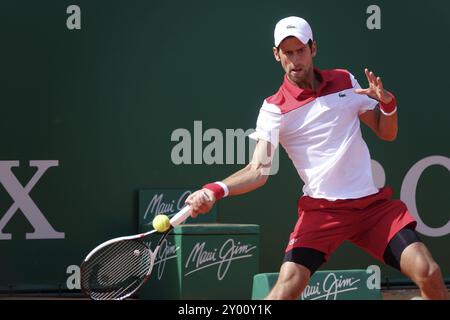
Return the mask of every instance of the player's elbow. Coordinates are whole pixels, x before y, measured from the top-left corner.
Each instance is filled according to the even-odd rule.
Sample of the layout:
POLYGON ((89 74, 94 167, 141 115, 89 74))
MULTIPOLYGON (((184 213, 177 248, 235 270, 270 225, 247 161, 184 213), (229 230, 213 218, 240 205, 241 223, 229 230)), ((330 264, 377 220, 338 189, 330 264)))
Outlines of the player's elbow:
POLYGON ((268 180, 269 176, 269 172, 270 168, 269 169, 262 167, 255 169, 254 174, 255 180, 257 184, 258 187, 261 187, 265 185, 268 180))
POLYGON ((396 127, 389 127, 387 128, 380 128, 376 131, 377 135, 381 140, 391 142, 397 139, 398 128, 396 127))
POLYGON ((264 185, 265 185, 268 180, 269 176, 270 166, 268 167, 261 164, 256 165, 251 163, 247 166, 247 170, 249 170, 250 171, 254 181, 256 182, 258 188, 264 185))
POLYGON ((259 177, 260 187, 264 186, 267 183, 269 176, 268 174, 263 174, 265 175, 260 175, 259 177))
POLYGON ((378 134, 379 138, 383 140, 383 141, 392 142, 396 140, 397 136, 397 131, 393 131, 393 132, 384 133, 380 133, 378 134))
POLYGON ((392 142, 396 140, 396 135, 394 135, 392 136, 386 137, 384 140, 388 142, 392 142))

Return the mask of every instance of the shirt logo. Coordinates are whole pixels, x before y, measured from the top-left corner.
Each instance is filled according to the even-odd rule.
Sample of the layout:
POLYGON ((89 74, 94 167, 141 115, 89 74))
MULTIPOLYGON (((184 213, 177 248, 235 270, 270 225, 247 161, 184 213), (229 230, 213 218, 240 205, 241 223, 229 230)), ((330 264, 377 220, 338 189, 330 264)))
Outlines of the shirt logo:
POLYGON ((341 92, 340 94, 339 92, 339 97, 341 98, 346 97, 346 94, 341 92))

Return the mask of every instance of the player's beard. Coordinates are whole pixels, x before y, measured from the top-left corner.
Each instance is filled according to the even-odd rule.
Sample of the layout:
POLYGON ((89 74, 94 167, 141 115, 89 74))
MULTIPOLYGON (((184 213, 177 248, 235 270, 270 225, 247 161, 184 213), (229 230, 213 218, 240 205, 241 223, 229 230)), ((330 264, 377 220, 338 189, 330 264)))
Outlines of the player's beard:
POLYGON ((308 77, 309 77, 311 67, 308 68, 304 66, 301 66, 297 67, 293 67, 289 70, 288 75, 289 79, 300 87, 311 87, 312 85, 309 81, 308 77))

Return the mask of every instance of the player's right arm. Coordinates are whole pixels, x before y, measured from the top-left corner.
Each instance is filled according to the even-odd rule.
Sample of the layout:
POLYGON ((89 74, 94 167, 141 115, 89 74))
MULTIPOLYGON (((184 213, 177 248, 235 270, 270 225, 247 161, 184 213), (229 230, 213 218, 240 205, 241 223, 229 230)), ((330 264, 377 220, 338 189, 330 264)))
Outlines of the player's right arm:
MULTIPOLYGON (((220 194, 222 191, 218 188, 222 188, 225 196, 228 195, 232 196, 246 193, 256 189, 264 185, 268 179, 273 157, 275 147, 270 142, 263 140, 258 140, 253 154, 252 159, 248 165, 225 179, 218 184, 212 184, 212 189, 217 188, 220 194)), ((189 195, 185 202, 193 207, 191 214, 194 217, 201 213, 205 213, 209 211, 217 200, 217 192, 215 192, 209 187, 205 187, 189 195)))

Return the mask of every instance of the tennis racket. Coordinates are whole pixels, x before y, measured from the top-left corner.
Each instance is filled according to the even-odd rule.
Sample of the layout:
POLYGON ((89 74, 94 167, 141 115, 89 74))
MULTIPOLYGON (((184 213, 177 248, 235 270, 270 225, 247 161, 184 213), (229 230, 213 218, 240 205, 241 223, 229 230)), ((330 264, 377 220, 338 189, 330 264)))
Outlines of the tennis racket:
POLYGON ((190 216, 191 208, 188 204, 170 219, 170 228, 162 234, 153 252, 143 241, 145 237, 158 231, 154 230, 136 235, 114 238, 99 245, 88 254, 80 266, 81 287, 83 292, 92 299, 97 300, 122 300, 134 294, 148 279, 151 273, 160 245, 174 227, 183 223, 190 216))

